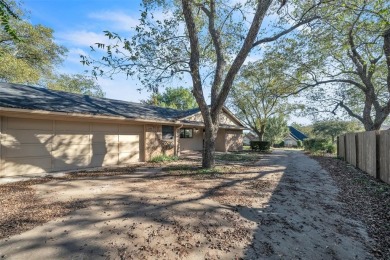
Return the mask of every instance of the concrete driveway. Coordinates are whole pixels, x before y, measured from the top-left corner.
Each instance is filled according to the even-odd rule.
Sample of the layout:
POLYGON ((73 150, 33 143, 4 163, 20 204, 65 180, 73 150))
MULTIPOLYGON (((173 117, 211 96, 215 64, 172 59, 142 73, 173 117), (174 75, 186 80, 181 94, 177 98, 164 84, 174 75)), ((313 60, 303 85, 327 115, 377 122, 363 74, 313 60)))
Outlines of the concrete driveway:
POLYGON ((7 259, 206 259, 366 259, 373 258, 368 251, 369 239, 362 224, 347 216, 341 203, 336 198, 339 191, 326 171, 321 168, 317 162, 309 158, 301 152, 277 150, 266 156, 254 165, 242 167, 233 173, 208 176, 186 176, 163 172, 158 169, 143 167, 131 175, 77 179, 72 181, 56 180, 34 186, 39 196, 47 201, 67 201, 77 199, 86 203, 87 207, 18 235, 0 241, 0 258, 7 259))

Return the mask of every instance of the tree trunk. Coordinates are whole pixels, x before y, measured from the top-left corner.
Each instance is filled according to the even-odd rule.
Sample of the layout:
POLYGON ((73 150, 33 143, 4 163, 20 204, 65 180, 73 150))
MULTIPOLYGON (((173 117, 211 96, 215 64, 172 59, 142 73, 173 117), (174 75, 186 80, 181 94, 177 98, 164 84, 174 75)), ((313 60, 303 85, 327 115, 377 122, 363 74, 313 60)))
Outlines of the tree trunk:
POLYGON ((259 141, 264 141, 265 128, 265 124, 261 125, 261 126, 259 131, 256 131, 257 135, 258 135, 259 141))
POLYGON ((204 145, 203 149, 202 164, 202 168, 204 168, 209 169, 214 167, 215 165, 215 143, 217 135, 218 127, 218 126, 217 126, 213 124, 210 125, 205 127, 204 145))

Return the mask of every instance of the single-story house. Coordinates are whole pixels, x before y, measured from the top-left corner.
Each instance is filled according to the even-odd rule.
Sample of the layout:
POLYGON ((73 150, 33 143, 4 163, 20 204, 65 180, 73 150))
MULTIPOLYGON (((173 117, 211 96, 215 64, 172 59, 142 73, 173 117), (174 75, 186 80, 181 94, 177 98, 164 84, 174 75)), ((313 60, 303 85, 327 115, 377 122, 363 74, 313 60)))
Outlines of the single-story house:
MULTIPOLYGON (((14 84, 0 83, 0 177, 50 172, 63 171, 82 168, 119 165, 147 161, 160 154, 179 155, 181 150, 203 150, 204 125, 199 109, 179 110, 104 98, 99 98, 36 87, 14 84)), ((223 108, 220 120, 220 128, 216 142, 216 150, 224 152, 242 149, 242 131, 246 128, 227 108, 223 108)))
POLYGON ((297 129, 291 126, 289 126, 289 131, 288 135, 284 138, 284 145, 287 147, 297 146, 297 141, 302 141, 309 137, 306 136, 306 135, 297 129))
POLYGON ((249 133, 244 134, 243 139, 243 144, 249 146, 251 141, 257 141, 259 140, 258 136, 257 136, 251 132, 247 132, 249 133))

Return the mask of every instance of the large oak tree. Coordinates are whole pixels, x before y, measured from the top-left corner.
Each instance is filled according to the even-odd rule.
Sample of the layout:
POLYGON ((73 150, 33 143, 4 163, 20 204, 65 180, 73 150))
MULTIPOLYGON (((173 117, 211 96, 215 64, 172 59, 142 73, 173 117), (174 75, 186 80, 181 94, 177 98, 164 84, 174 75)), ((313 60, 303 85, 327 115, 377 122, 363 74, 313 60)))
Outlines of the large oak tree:
POLYGON ((366 130, 378 130, 390 113, 390 2, 382 0, 371 1, 367 0, 345 0, 328 2, 328 10, 320 9, 321 26, 307 30, 302 30, 299 37, 287 42, 280 42, 279 48, 274 50, 273 54, 275 58, 283 57, 290 66, 285 73, 291 76, 291 84, 294 84, 302 90, 307 90, 308 104, 309 113, 315 113, 328 112, 336 114, 342 111, 347 115, 361 122, 366 130))
POLYGON ((296 0, 286 1, 260 0, 234 1, 212 0, 183 0, 179 1, 149 0, 143 0, 140 25, 135 28, 135 33, 131 38, 111 32, 105 32, 112 44, 97 43, 97 47, 105 50, 106 54, 102 57, 97 52, 90 57, 83 57, 82 63, 92 66, 94 75, 111 75, 115 73, 124 73, 129 76, 137 75, 145 87, 156 91, 159 87, 169 84, 173 78, 179 78, 186 79, 189 74, 192 84, 192 92, 201 111, 205 126, 205 137, 202 166, 206 168, 214 167, 215 142, 219 126, 219 116, 232 87, 234 79, 250 53, 259 52, 262 46, 284 37, 299 27, 309 24, 318 18, 316 10, 322 1, 300 1, 296 0))
POLYGON ((290 84, 285 76, 279 72, 285 65, 282 60, 270 60, 264 57, 261 62, 251 63, 243 67, 234 84, 229 99, 229 103, 238 118, 250 129, 258 136, 259 140, 263 141, 266 131, 266 127, 270 118, 274 118, 284 114, 289 114, 301 106, 289 103, 286 96, 296 91, 296 88, 290 84))

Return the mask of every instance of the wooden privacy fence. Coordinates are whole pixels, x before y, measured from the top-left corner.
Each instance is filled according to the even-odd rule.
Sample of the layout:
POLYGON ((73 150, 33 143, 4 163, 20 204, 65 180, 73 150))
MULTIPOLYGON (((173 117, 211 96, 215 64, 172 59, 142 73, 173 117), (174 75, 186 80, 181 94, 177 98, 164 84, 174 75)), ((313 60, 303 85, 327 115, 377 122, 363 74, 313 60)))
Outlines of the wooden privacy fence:
POLYGON ((348 162, 358 168, 366 172, 370 175, 383 181, 390 184, 390 129, 385 131, 371 131, 356 133, 350 133, 338 136, 337 139, 337 151, 338 157, 348 162))

